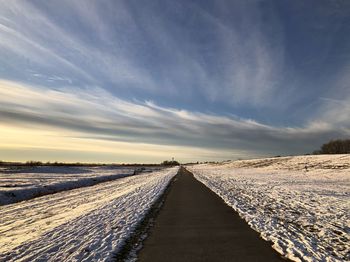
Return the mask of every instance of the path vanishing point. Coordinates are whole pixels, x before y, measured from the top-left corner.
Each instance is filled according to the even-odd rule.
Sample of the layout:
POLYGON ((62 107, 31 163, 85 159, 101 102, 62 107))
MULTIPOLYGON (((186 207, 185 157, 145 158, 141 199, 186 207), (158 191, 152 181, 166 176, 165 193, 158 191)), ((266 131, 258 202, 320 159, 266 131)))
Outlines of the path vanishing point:
POLYGON ((167 195, 163 206, 155 220, 155 223, 138 256, 140 262, 144 262, 148 261, 152 262, 177 261, 181 262, 192 261, 238 261, 242 262, 259 261, 263 262, 286 261, 276 252, 271 248, 271 244, 260 238, 258 233, 251 229, 247 223, 230 207, 218 196, 204 185, 195 179, 191 173, 182 167, 173 182, 167 195))

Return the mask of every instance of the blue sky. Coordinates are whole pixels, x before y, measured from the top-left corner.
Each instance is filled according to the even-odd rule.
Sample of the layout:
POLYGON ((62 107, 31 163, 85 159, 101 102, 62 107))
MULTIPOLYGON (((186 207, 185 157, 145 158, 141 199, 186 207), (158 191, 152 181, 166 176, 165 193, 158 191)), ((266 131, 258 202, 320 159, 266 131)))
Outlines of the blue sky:
POLYGON ((105 1, 0 1, 0 117, 1 121, 0 160, 46 160, 102 162, 156 162, 173 156, 182 161, 203 160, 214 160, 309 153, 330 139, 350 137, 350 1, 220 1, 105 1))

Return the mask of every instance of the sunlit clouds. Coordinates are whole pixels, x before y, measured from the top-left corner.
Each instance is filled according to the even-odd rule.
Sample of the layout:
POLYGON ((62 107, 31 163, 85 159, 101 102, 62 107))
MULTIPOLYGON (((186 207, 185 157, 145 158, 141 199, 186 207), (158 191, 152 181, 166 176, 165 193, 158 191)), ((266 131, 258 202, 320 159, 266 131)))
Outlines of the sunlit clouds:
MULTIPOLYGON (((151 102, 129 102, 118 99, 100 89, 93 88, 88 92, 76 89, 74 93, 66 91, 46 90, 40 88, 4 81, 0 81, 0 113, 2 120, 1 131, 1 152, 4 159, 7 149, 32 151, 34 158, 36 150, 56 151, 74 151, 79 156, 74 159, 83 161, 78 152, 88 153, 97 157, 99 154, 108 155, 108 161, 120 159, 133 161, 131 159, 150 161, 154 159, 160 160, 165 157, 175 156, 180 159, 187 160, 193 159, 193 155, 202 159, 224 159, 222 158, 256 156, 283 152, 285 146, 292 148, 297 152, 310 142, 310 149, 316 139, 326 139, 336 133, 343 135, 349 134, 349 126, 344 125, 342 129, 334 130, 332 125, 324 121, 313 122, 302 128, 278 128, 261 124, 252 120, 225 117, 169 108, 160 107, 151 102)), ((53 161, 55 153, 50 153, 46 159, 53 161)))
POLYGON ((350 4, 342 1, 325 1, 321 3, 254 1, 151 1, 146 3, 137 1, 0 1, 0 160, 26 160, 100 162, 155 162, 174 157, 183 161, 214 160, 308 153, 330 139, 350 137, 350 89, 349 85, 350 65, 350 20, 350 4))

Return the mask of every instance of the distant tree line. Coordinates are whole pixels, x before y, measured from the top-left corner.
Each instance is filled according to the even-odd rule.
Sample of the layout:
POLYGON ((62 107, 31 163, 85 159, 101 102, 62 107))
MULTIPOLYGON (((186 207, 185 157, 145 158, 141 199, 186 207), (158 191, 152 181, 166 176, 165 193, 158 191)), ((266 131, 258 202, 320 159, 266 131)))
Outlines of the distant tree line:
POLYGON ((140 167, 159 166, 159 164, 153 164, 133 163, 113 163, 109 164, 103 163, 82 163, 78 162, 74 163, 58 162, 45 162, 37 161, 17 162, 8 162, 0 160, 0 166, 15 166, 30 167, 45 166, 49 166, 78 167, 90 167, 101 166, 132 167, 136 167, 134 166, 140 167))
POLYGON ((350 152, 350 139, 346 139, 342 140, 343 139, 338 139, 336 140, 332 140, 327 143, 323 144, 320 149, 313 152, 313 154, 349 154, 350 152))
POLYGON ((170 161, 166 160, 162 162, 161 165, 166 166, 176 166, 180 165, 180 163, 174 160, 170 161))
POLYGON ((46 162, 36 161, 18 162, 10 162, 0 161, 0 166, 19 166, 28 167, 47 166, 78 166, 76 167, 83 166, 102 166, 107 164, 86 163, 78 163, 80 162, 73 163, 55 162, 46 162))

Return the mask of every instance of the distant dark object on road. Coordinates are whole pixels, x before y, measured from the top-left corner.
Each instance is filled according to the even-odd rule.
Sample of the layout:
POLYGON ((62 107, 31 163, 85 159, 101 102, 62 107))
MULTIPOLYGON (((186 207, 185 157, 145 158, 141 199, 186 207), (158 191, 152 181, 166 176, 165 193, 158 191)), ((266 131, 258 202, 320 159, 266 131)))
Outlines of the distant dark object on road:
POLYGON ((336 140, 332 140, 329 142, 322 145, 320 150, 314 151, 313 154, 349 154, 350 152, 350 139, 346 139, 342 140, 343 139, 338 139, 336 140))

